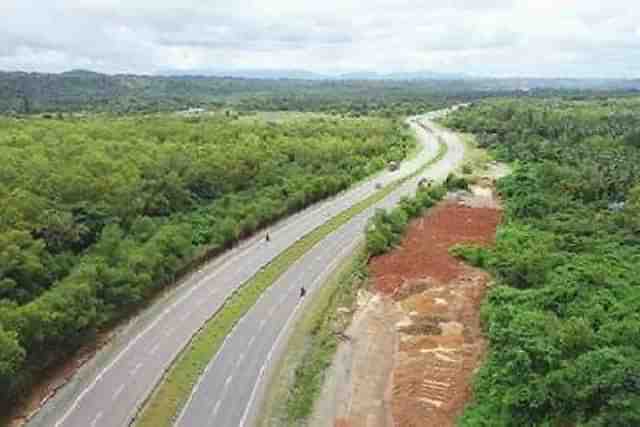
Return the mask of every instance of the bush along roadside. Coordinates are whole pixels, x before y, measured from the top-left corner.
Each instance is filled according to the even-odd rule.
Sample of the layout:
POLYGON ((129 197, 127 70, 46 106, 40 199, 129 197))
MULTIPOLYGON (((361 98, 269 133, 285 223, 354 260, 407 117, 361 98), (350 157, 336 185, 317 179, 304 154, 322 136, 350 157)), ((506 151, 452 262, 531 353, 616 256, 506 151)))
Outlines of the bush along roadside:
POLYGON ((482 309, 482 318, 489 343, 489 353, 474 381, 474 400, 465 411, 458 425, 468 427, 499 427, 522 426, 628 427, 640 425, 640 205, 640 144, 634 143, 640 121, 640 100, 634 98, 589 101, 527 100, 489 101, 449 116, 449 125, 476 134, 482 146, 492 149, 498 160, 514 163, 513 173, 497 182, 503 199, 505 218, 496 235, 496 243, 492 248, 458 247, 452 252, 487 270, 496 278, 482 309))
POLYGON ((365 235, 365 245, 354 255, 352 265, 340 275, 335 286, 330 286, 331 294, 320 301, 321 310, 318 305, 314 307, 303 352, 297 361, 286 399, 285 409, 286 425, 298 425, 310 416, 315 402, 321 391, 324 380, 324 374, 331 364, 338 347, 340 338, 350 323, 357 292, 367 286, 368 261, 371 257, 383 254, 399 243, 411 219, 421 216, 425 211, 433 206, 446 195, 447 189, 440 185, 430 188, 420 187, 413 198, 407 197, 403 198, 397 207, 390 211, 378 210, 367 224, 365 235), (339 308, 349 308, 348 312, 338 316, 339 308))
POLYGON ((30 394, 33 384, 41 380, 49 368, 69 359, 78 348, 96 342, 96 332, 108 330, 142 309, 187 272, 265 226, 339 192, 384 168, 389 161, 400 161, 416 148, 414 135, 400 121, 379 119, 341 119, 313 118, 274 123, 263 121, 248 123, 224 117, 208 117, 194 121, 168 115, 133 118, 91 117, 80 120, 55 120, 31 118, 18 121, 0 118, 0 297, 0 414, 15 409, 17 400, 30 394))
POLYGON ((447 145, 440 142, 437 155, 412 174, 392 183, 333 218, 299 240, 276 258, 260 272, 236 291, 233 295, 223 306, 204 326, 169 369, 151 397, 145 404, 137 418, 136 425, 140 427, 149 426, 170 426, 187 399, 198 378, 210 360, 216 353, 224 338, 232 329, 235 324, 251 307, 262 292, 266 289, 303 254, 319 241, 355 216, 384 198, 408 180, 417 176, 431 165, 439 161, 446 155, 447 145))

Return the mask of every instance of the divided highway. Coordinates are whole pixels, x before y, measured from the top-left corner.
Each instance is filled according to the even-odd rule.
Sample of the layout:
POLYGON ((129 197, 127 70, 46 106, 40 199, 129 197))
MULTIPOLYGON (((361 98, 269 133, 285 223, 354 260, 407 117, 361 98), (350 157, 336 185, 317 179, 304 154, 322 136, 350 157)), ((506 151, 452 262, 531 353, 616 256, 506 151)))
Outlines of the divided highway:
MULTIPOLYGON (((439 147, 435 139, 411 122, 424 148, 415 158, 402 164, 398 171, 382 173, 332 198, 315 205, 278 223, 270 229, 271 241, 267 243, 261 236, 256 236, 218 258, 189 277, 163 300, 153 305, 117 335, 113 342, 82 367, 70 382, 59 390, 28 423, 28 427, 119 427, 128 425, 172 361, 198 330, 223 304, 231 293, 292 244, 329 219, 376 192, 377 183, 384 185, 411 174, 436 155, 439 147)), ((219 404, 218 413, 230 421, 214 421, 210 416, 214 408, 207 408, 209 414, 206 419, 196 419, 194 424, 188 424, 191 418, 183 417, 180 425, 207 426, 237 426, 251 397, 265 355, 261 350, 273 347, 272 331, 281 329, 292 310, 279 309, 269 321, 265 331, 257 338, 248 330, 237 327, 215 363, 225 363, 235 336, 246 336, 243 348, 252 347, 252 352, 244 352, 247 365, 236 366, 233 372, 244 372, 233 379, 224 378, 221 388, 211 391, 207 377, 217 369, 210 369, 201 388, 216 404, 215 395, 221 400, 223 389, 229 392, 225 397, 234 401, 232 405, 219 404)), ((295 301, 291 296, 301 281, 319 275, 319 266, 326 267, 324 258, 314 260, 306 256, 274 286, 275 291, 268 291, 242 323, 250 327, 254 315, 265 308, 264 303, 272 301, 271 296, 282 302, 280 307, 295 307, 295 301), (303 277, 299 275, 300 269, 309 269, 309 273, 303 277)), ((373 212, 371 208, 366 213, 331 235, 341 240, 337 243, 321 242, 311 252, 317 255, 319 247, 337 257, 339 249, 350 243, 360 235, 366 216, 373 212)), ((462 158, 462 148, 450 143, 447 157, 430 168, 445 174, 462 158)), ((398 200, 401 194, 408 194, 418 181, 414 179, 385 200, 380 206, 386 206, 398 200)), ((193 398, 189 408, 202 400, 193 398)), ((255 327, 260 328, 261 320, 257 320, 255 327)))
POLYGON ((237 325, 228 337, 214 360, 210 363, 176 422, 177 427, 241 427, 255 425, 271 370, 286 348, 286 339, 295 320, 314 293, 324 282, 342 258, 354 249, 364 236, 364 227, 377 208, 388 209, 397 204, 402 196, 414 194, 421 178, 441 180, 463 161, 464 147, 455 135, 437 128, 426 119, 425 125, 434 131, 437 138, 422 129, 417 129, 420 139, 424 141, 442 138, 449 147, 446 156, 420 175, 408 181, 380 202, 362 212, 317 244, 302 257, 265 292, 260 299, 237 325), (307 290, 307 296, 301 300, 299 291, 302 284, 307 290))

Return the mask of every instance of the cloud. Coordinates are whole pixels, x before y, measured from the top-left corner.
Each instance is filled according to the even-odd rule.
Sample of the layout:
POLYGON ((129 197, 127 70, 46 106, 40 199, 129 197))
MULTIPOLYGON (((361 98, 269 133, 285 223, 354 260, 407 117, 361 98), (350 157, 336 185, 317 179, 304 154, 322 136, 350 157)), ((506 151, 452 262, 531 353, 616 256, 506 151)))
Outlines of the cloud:
POLYGON ((0 29, 0 69, 19 70, 60 71, 81 67, 99 71, 148 73, 171 69, 242 68, 303 68, 323 72, 370 70, 382 72, 430 69, 442 72, 465 72, 483 75, 506 76, 511 75, 575 77, 640 77, 640 7, 635 0, 535 0, 454 0, 447 2, 427 0, 326 0, 319 2, 302 2, 298 0, 236 0, 232 2, 191 0, 56 0, 48 2, 36 0, 3 0, 0 5, 3 25, 0 29))

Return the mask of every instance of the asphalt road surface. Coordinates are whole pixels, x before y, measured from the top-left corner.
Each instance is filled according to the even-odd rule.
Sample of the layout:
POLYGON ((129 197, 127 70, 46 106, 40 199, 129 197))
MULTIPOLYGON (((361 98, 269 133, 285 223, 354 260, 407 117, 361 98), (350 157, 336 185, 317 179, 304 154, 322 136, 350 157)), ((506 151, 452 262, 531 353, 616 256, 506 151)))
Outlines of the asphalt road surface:
POLYGON ((220 350, 205 371, 176 423, 178 427, 212 426, 219 427, 241 427, 255 425, 271 370, 286 348, 286 340, 297 317, 319 286, 324 283, 339 261, 352 250, 363 237, 366 223, 378 208, 390 208, 397 204, 402 196, 415 194, 419 180, 424 177, 435 180, 444 179, 449 172, 461 163, 465 147, 453 134, 436 128, 426 120, 427 127, 436 130, 434 135, 419 129, 420 139, 442 138, 448 146, 446 157, 415 178, 410 180, 377 204, 367 209, 318 243, 301 258, 267 290, 228 336, 220 350), (304 298, 300 297, 300 286, 306 287, 307 294, 304 298))
MULTIPOLYGON (((293 243, 329 219, 376 192, 377 184, 387 184, 412 173, 437 153, 438 148, 434 137, 428 135, 412 121, 411 126, 418 132, 423 148, 415 158, 402 164, 396 172, 386 171, 344 192, 293 215, 270 228, 271 241, 267 243, 261 235, 248 240, 213 261, 184 280, 182 284, 127 325, 117 334, 113 341, 82 367, 76 375, 50 399, 28 423, 28 427, 119 427, 128 425, 171 363, 197 330, 220 308, 231 293, 293 243)), ((248 335, 244 346, 256 346, 256 351, 246 352, 246 379, 241 383, 239 374, 227 382, 226 389, 235 391, 229 398, 237 394, 237 400, 228 408, 218 409, 220 416, 228 414, 229 423, 221 424, 199 420, 194 425, 237 425, 250 398, 256 377, 249 368, 260 365, 265 356, 261 351, 274 343, 264 341, 268 332, 279 329, 274 316, 259 341, 248 335)), ((360 235, 365 214, 332 236, 342 242, 360 235)), ((449 170, 461 153, 451 147, 447 157, 432 168, 449 170)), ((296 306, 289 292, 284 292, 281 279, 275 288, 288 298, 280 307, 296 306)), ((266 295, 248 318, 263 308, 264 302, 271 301, 266 295)), ((238 327, 229 342, 248 332, 238 327)), ((222 363, 231 348, 227 345, 218 360, 222 363)), ((408 192, 409 186, 404 186, 390 200, 408 192)), ((282 320, 291 310, 278 310, 278 319, 282 320)), ((220 390, 211 393, 212 400, 225 388, 225 377, 220 390)), ((321 263, 317 262, 307 264, 314 272, 321 263)), ((326 249, 335 247, 324 241, 318 245, 326 249)), ((287 273, 286 277, 298 284, 297 276, 287 273)), ((211 390, 207 376, 203 390, 211 390)), ((304 266, 309 262, 310 258, 305 256, 304 266)))

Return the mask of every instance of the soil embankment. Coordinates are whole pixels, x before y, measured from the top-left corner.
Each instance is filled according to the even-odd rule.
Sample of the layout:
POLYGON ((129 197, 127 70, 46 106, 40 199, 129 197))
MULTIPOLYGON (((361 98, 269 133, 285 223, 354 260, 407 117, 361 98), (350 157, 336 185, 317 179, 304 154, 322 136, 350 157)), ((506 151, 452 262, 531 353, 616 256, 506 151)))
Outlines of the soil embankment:
POLYGON ((501 211, 489 187, 474 187, 473 194, 450 197, 422 217, 411 223, 401 244, 396 250, 372 260, 370 266, 373 294, 362 295, 359 307, 348 333, 352 340, 341 345, 331 369, 311 425, 349 427, 394 426, 452 426, 471 395, 471 379, 482 358, 485 348, 480 322, 480 305, 489 284, 488 274, 465 264, 449 254, 449 247, 462 243, 492 244, 501 216, 501 211))

